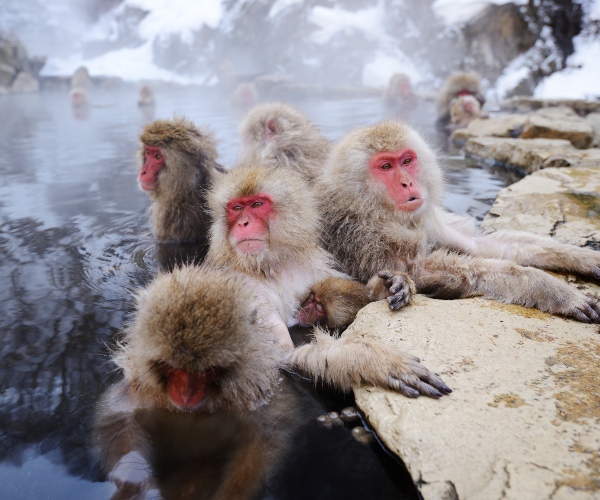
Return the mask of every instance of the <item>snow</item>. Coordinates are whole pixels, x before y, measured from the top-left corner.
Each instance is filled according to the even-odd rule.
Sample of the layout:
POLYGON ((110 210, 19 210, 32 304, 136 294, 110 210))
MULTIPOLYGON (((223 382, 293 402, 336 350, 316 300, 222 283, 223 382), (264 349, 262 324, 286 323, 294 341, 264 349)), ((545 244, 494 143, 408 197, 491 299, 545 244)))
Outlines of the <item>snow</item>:
POLYGON ((340 32, 355 30, 361 31, 368 39, 376 39, 384 41, 386 37, 384 32, 381 28, 385 13, 383 4, 380 0, 375 6, 355 11, 347 11, 336 5, 332 8, 320 6, 314 7, 309 15, 309 20, 320 28, 310 37, 315 43, 322 44, 328 43, 334 35, 340 32))
POLYGON ((269 19, 274 19, 279 14, 291 6, 304 3, 304 0, 276 0, 271 7, 268 16, 269 19))
POLYGON ((204 25, 213 28, 217 28, 223 14, 222 0, 203 0, 199 2, 191 2, 187 0, 126 0, 124 5, 150 12, 141 22, 139 28, 139 33, 143 38, 150 39, 160 36, 166 36, 180 33, 182 40, 189 39, 193 30, 198 30, 204 25))
MULTIPOLYGON (((568 60, 568 66, 565 70, 552 74, 540 83, 535 90, 534 96, 538 98, 579 98, 596 99, 600 97, 600 46, 600 39, 590 40, 579 37, 574 40, 575 52, 568 60)), ((597 7, 600 2, 595 2, 597 7)))
POLYGON ((487 1, 477 0, 435 0, 432 5, 435 14, 447 24, 450 25, 461 24, 478 15, 488 6, 492 4, 500 5, 508 3, 513 3, 519 5, 526 4, 528 0, 515 0, 511 2, 504 0, 491 0, 487 1))
POLYGON ((389 55, 379 50, 372 61, 366 64, 363 70, 362 79, 363 85, 371 87, 385 87, 388 83, 391 76, 396 73, 403 73, 410 75, 410 79, 413 85, 423 80, 423 76, 413 61, 408 56, 398 51, 395 55, 389 55))

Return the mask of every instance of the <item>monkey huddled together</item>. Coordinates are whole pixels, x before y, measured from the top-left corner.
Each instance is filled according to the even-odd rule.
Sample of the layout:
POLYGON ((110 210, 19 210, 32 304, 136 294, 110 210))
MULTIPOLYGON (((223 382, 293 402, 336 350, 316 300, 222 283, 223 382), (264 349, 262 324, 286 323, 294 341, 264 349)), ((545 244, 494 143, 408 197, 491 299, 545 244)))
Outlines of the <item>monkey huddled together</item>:
MULTIPOLYGON (((203 272, 223 272, 226 277, 194 279, 196 271, 177 271, 188 277, 189 291, 207 286, 207 280, 228 280, 232 295, 240 288, 252 288, 256 324, 269 329, 272 342, 284 348, 278 366, 286 366, 347 391, 355 383, 370 383, 398 390, 411 397, 420 393, 438 397, 451 391, 412 357, 386 344, 345 335, 329 335, 326 330, 347 327, 362 307, 374 300, 387 299, 390 309, 397 310, 409 303, 416 292, 443 299, 481 296, 569 317, 586 322, 600 322, 600 307, 595 299, 543 270, 570 272, 600 279, 600 252, 559 243, 550 238, 510 230, 481 235, 470 227, 467 219, 450 213, 442 207, 443 173, 433 150, 414 129, 398 121, 386 121, 351 132, 333 146, 302 113, 283 103, 261 104, 250 110, 240 126, 242 148, 238 156, 238 165, 225 172, 216 161, 216 145, 209 130, 199 130, 186 119, 159 120, 146 126, 141 135, 141 165, 138 177, 141 189, 149 191, 153 200, 150 209, 156 239, 181 242, 208 237, 209 249, 202 265, 203 272), (295 348, 287 329, 294 325, 315 326, 313 342, 295 348)), ((194 352, 193 339, 216 336, 219 329, 210 325, 212 305, 196 299, 194 307, 207 318, 187 340, 190 352, 194 352)), ((171 327, 173 337, 181 334, 181 322, 176 311, 180 301, 175 293, 167 293, 161 302, 171 322, 161 323, 161 331, 171 327)), ((478 79, 461 77, 450 79, 446 87, 467 87, 478 97, 478 79)), ((167 366, 156 346, 156 366, 167 366)), ((241 314, 238 307, 227 308, 232 319, 241 314)), ((163 288, 154 285, 143 293, 159 293, 163 288)), ((151 322, 143 330, 148 336, 155 325, 151 322)), ((170 366, 169 370, 183 370, 181 366, 170 366)), ((146 314, 141 306, 136 316, 146 314)), ((248 329, 260 329, 248 322, 248 329)))
POLYGON ((359 310, 371 301, 386 299, 393 312, 409 304, 416 292, 442 299, 480 296, 565 316, 584 322, 600 323, 600 307, 598 301, 544 270, 570 272, 600 280, 600 252, 559 243, 551 238, 513 231, 480 234, 464 218, 447 212, 442 205, 443 173, 433 150, 413 128, 398 121, 386 121, 352 131, 333 146, 303 114, 283 103, 262 104, 249 111, 240 128, 242 146, 236 166, 225 171, 218 163, 214 135, 184 119, 158 120, 146 126, 141 135, 139 186, 151 196, 150 217, 157 243, 209 242, 202 264, 184 263, 158 275, 148 287, 137 292, 135 315, 114 358, 126 377, 121 388, 136 405, 207 416, 226 409, 234 415, 261 411, 279 397, 282 370, 291 370, 346 392, 358 385, 372 385, 400 392, 408 397, 427 396, 438 399, 452 390, 413 356, 388 343, 353 333, 334 332, 351 324, 359 310), (313 340, 295 347, 287 328, 295 325, 313 326, 313 340))

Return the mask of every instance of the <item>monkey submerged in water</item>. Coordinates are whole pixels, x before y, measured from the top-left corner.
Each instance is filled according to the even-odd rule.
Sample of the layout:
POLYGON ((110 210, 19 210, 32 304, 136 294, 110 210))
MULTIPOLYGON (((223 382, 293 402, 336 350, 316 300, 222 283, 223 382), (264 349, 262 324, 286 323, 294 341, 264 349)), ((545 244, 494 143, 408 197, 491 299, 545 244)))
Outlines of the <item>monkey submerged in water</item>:
POLYGON ((259 105, 250 110, 240 125, 239 130, 242 141, 242 147, 238 157, 238 163, 242 164, 251 163, 259 163, 264 166, 288 168, 296 171, 303 175, 308 181, 314 180, 320 173, 331 148, 331 144, 329 140, 322 136, 317 126, 310 122, 305 115, 288 105, 278 102, 259 105))
MULTIPOLYGON (((319 224, 316 203, 304 178, 299 174, 287 169, 246 165, 237 167, 215 182, 208 198, 213 221, 210 246, 205 265, 244 275, 249 284, 270 307, 260 318, 289 350, 293 347, 287 326, 321 323, 333 328, 345 326, 352 322, 358 310, 369 302, 387 297, 392 310, 402 307, 411 293, 412 282, 405 274, 388 272, 376 277, 365 287, 335 269, 335 261, 319 245, 319 224)), ((348 334, 335 338, 319 328, 315 328, 315 342, 294 349, 291 355, 290 366, 345 391, 358 384, 370 384, 397 390, 414 398, 422 393, 436 398, 450 391, 441 380, 422 366, 416 358, 384 342, 348 334)))
POLYGON ((341 262, 343 270, 356 279, 366 282, 383 268, 407 273, 415 280, 417 291, 435 298, 447 299, 480 296, 574 318, 583 322, 600 322, 600 308, 596 300, 561 280, 537 268, 576 273, 596 279, 600 279, 600 253, 524 232, 509 231, 481 234, 465 227, 465 219, 449 213, 442 208, 443 177, 434 152, 412 128, 399 122, 388 121, 354 131, 342 139, 333 150, 318 186, 317 195, 322 202, 324 246, 341 262))
POLYGON ((206 204, 206 193, 216 176, 222 175, 224 171, 216 161, 217 153, 215 139, 210 131, 198 129, 194 124, 182 117, 171 120, 157 120, 145 126, 140 137, 142 145, 139 154, 141 164, 138 174, 138 182, 141 189, 149 194, 152 201, 149 210, 154 237, 158 242, 156 257, 163 268, 169 269, 181 262, 201 262, 208 249, 208 235, 210 224, 210 217, 206 204))
POLYGON ((460 114, 464 121, 466 114, 473 118, 480 115, 481 109, 485 103, 485 98, 482 91, 480 78, 477 73, 458 72, 449 76, 444 85, 437 94, 435 103, 438 117, 436 123, 439 128, 444 128, 451 124, 453 105, 460 105, 462 109, 454 108, 454 119, 460 114), (464 96, 471 96, 478 102, 479 106, 475 105, 470 99, 455 101, 464 96))
POLYGON ((261 319, 261 303, 242 276, 194 266, 184 266, 169 273, 162 273, 147 287, 137 293, 135 315, 113 360, 124 372, 124 380, 109 389, 100 402, 95 438, 103 468, 122 494, 132 496, 132 492, 159 489, 162 498, 181 498, 195 492, 194 497, 228 500, 232 498, 255 498, 287 449, 289 436, 299 425, 296 408, 299 404, 287 378, 280 375, 279 368, 287 364, 289 354, 261 319))

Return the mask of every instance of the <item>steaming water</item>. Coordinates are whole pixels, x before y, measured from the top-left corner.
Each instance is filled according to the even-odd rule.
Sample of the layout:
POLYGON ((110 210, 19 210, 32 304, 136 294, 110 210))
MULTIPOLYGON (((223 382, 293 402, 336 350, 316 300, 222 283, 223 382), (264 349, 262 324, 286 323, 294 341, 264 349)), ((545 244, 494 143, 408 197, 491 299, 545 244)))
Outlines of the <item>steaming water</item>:
MULTIPOLYGON (((132 306, 130 290, 147 282, 158 270, 145 213, 149 200, 136 186, 135 157, 138 133, 149 118, 136 107, 134 90, 114 92, 94 92, 88 116, 73 115, 66 92, 48 92, 37 95, 0 96, 0 329, 3 337, 0 346, 0 498, 107 498, 116 490, 98 466, 91 441, 96 402, 104 390, 118 378, 107 356, 132 306)), ((398 466, 357 442, 339 428, 328 431, 315 427, 312 421, 324 408, 339 410, 343 402, 322 404, 315 398, 299 410, 307 423, 293 440, 296 451, 287 459, 300 484, 295 485, 292 474, 280 476, 280 498, 286 498, 284 490, 338 487, 332 494, 352 498, 358 491, 358 479, 378 498, 397 497, 399 487, 407 499, 415 495, 408 482, 398 487, 398 466), (391 462, 393 474, 384 474, 391 462)), ((177 113, 212 128, 219 142, 220 161, 231 166, 239 144, 235 130, 240 115, 216 94, 192 88, 158 89, 155 118, 168 118, 177 113)), ((447 207, 482 218, 503 181, 489 170, 466 168, 458 157, 449 159, 447 207)), ((381 119, 386 115, 378 99, 358 99, 296 104, 334 140, 352 128, 381 119)), ((431 104, 425 102, 413 117, 415 125, 435 144, 440 142, 433 129, 434 114, 431 104)))

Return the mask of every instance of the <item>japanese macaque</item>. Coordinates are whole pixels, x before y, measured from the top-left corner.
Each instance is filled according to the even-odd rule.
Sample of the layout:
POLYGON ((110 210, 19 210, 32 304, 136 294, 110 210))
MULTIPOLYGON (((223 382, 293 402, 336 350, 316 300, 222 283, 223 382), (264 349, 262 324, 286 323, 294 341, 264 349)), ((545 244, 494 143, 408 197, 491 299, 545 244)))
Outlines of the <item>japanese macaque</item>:
POLYGON ((88 72, 87 68, 84 66, 80 66, 74 73, 71 78, 70 85, 71 89, 79 88, 80 89, 89 90, 93 88, 93 84, 88 72))
MULTIPOLYGON (((319 224, 315 201, 305 179, 293 170, 243 164, 216 181, 208 197, 213 221, 210 246, 205 265, 242 274, 249 280, 250 285, 270 306, 270 311, 260 319, 272 329, 281 344, 292 350, 293 346, 287 327, 298 324, 323 323, 335 327, 347 325, 367 302, 387 297, 391 308, 398 308, 405 304, 412 285, 404 273, 383 273, 365 287, 353 282, 344 274, 336 270, 334 261, 319 245, 319 224)), ((398 390, 414 398, 421 393, 437 398, 451 391, 440 379, 420 365, 416 358, 380 341, 349 335, 333 338, 318 327, 314 332, 316 341, 293 350, 291 365, 308 375, 347 392, 354 385, 364 383, 398 390)))
POLYGON ((198 129, 193 123, 183 118, 176 118, 171 120, 156 120, 145 127, 140 136, 142 147, 139 153, 141 164, 138 174, 138 181, 141 189, 149 193, 152 203, 149 209, 155 238, 161 243, 191 243, 207 241, 210 219, 205 202, 206 191, 214 178, 222 169, 216 161, 217 153, 214 137, 210 131, 198 129))
POLYGON ((434 152, 414 130, 401 122, 388 121, 354 131, 341 140, 333 150, 316 193, 322 203, 324 247, 341 261, 344 270, 354 278, 366 283, 380 268, 408 273, 415 281, 417 291, 438 298, 446 299, 479 296, 559 314, 585 322, 600 322, 598 302, 562 280, 552 276, 540 269, 578 273, 596 279, 600 279, 600 252, 560 243, 548 237, 541 237, 522 232, 500 231, 489 234, 478 234, 472 229, 466 229, 465 219, 447 212, 442 208, 443 177, 434 152))
POLYGON ((392 76, 384 93, 383 99, 385 104, 390 107, 408 110, 415 107, 417 103, 417 97, 413 91, 410 79, 405 73, 397 73, 392 76))
POLYGON ((298 403, 278 369, 287 362, 288 354, 262 319, 261 302, 243 276, 194 266, 185 266, 170 273, 161 273, 149 286, 138 293, 135 315, 113 360, 124 372, 124 380, 109 390, 101 402, 96 432, 96 442, 104 468, 121 493, 159 489, 161 498, 181 498, 190 496, 210 499, 255 498, 287 447, 288 437, 297 425, 295 408, 298 403))
POLYGON ((250 110, 240 125, 239 130, 242 140, 242 148, 238 156, 238 163, 249 163, 258 162, 266 166, 276 166, 297 171, 310 181, 314 180, 319 174, 332 145, 326 138, 322 136, 318 128, 308 120, 306 116, 295 109, 283 103, 269 103, 256 106, 250 110))
POLYGON ((241 109, 246 110, 250 108, 255 105, 258 101, 258 94, 255 85, 251 82, 242 82, 237 85, 233 92, 231 96, 231 101, 232 105, 236 107, 241 109))
POLYGON ((148 85, 142 85, 139 90, 139 94, 137 104, 140 107, 150 107, 155 106, 156 103, 153 91, 148 85))
POLYGON ((482 116, 481 109, 481 105, 475 97, 471 95, 462 95, 452 100, 450 108, 450 123, 448 127, 453 129, 467 126, 469 122, 478 117, 482 116))
POLYGON ((436 98, 436 108, 438 117, 436 123, 437 127, 444 128, 449 124, 451 119, 451 111, 452 101, 461 96, 474 96, 482 108, 485 102, 485 98, 482 92, 480 78, 476 73, 471 73, 459 72, 449 76, 443 87, 439 91, 436 98))

